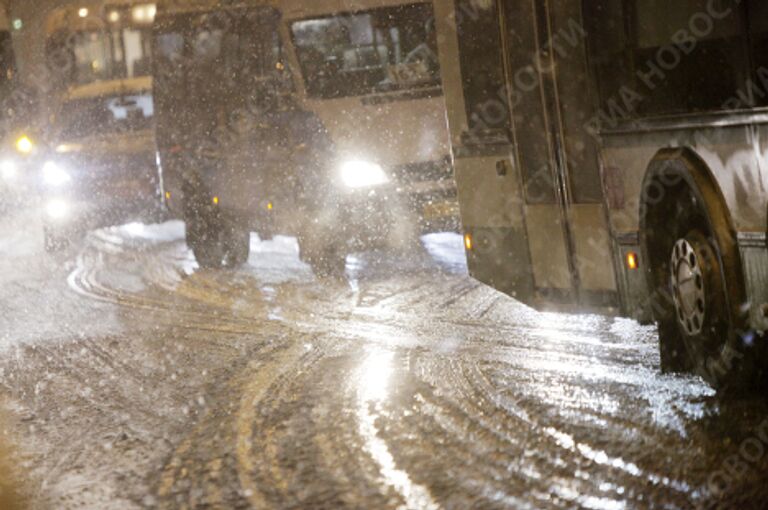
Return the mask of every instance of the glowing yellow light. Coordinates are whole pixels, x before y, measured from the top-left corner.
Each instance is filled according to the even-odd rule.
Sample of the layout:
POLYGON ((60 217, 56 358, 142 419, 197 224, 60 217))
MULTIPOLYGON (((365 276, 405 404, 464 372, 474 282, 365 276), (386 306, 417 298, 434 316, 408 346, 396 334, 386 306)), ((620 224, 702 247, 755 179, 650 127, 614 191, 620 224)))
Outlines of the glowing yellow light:
POLYGON ((281 71, 284 70, 285 67, 283 63, 281 62, 277 62, 276 65, 276 69, 281 71))
POLYGON ((30 153, 34 147, 34 145, 30 138, 25 135, 19 138, 16 142, 16 147, 18 152, 26 154, 30 153))
POLYGON ((465 234, 464 237, 464 243, 466 250, 471 251, 473 248, 473 240, 471 234, 465 234))
POLYGON ((271 211, 272 209, 273 211, 274 206, 272 202, 268 202, 267 207, 267 209, 271 211))
POLYGON ((218 205, 219 203, 219 198, 218 196, 214 196, 212 201, 214 205, 218 205))
POLYGON ((639 267, 639 261, 638 256, 637 254, 633 252, 629 252, 626 256, 626 262, 628 269, 633 270, 637 270, 639 267))
POLYGON ((110 22, 115 23, 119 21, 120 19, 120 13, 117 11, 113 11, 109 14, 108 18, 110 22))
POLYGON ((132 11, 132 17, 134 21, 141 23, 151 23, 154 19, 156 15, 156 6, 153 4, 149 4, 145 5, 139 5, 134 7, 132 11))
POLYGON ((171 192, 166 190, 165 195, 166 200, 170 200, 171 198, 171 192))
POLYGON ((89 10, 88 9, 83 7, 78 10, 78 16, 82 18, 86 18, 88 16, 89 12, 89 10))

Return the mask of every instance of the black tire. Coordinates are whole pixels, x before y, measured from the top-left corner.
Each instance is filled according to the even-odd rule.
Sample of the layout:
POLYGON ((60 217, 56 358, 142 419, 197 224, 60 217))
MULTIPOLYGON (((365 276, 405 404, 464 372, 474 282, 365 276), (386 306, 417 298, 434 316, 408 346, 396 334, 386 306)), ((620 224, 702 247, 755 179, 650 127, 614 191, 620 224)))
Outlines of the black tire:
POLYGON ((692 371, 716 388, 736 387, 743 388, 751 385, 756 381, 755 355, 744 341, 746 322, 744 312, 745 292, 738 248, 727 222, 728 212, 715 189, 698 179, 685 162, 667 161, 663 167, 664 198, 652 208, 646 207, 643 213, 643 249, 649 265, 648 280, 654 302, 654 315, 659 328, 661 365, 664 372, 692 371))
POLYGON ((661 369, 663 373, 687 373, 693 370, 684 341, 677 325, 673 317, 659 320, 658 325, 659 339, 660 359, 661 369))
POLYGON ((237 268, 247 262, 250 251, 250 233, 232 221, 227 221, 221 218, 196 214, 186 220, 186 239, 188 247, 192 250, 200 267, 206 269, 237 268))
POLYGON ((228 229, 228 237, 227 248, 226 265, 233 268, 241 266, 247 262, 250 254, 250 232, 246 229, 232 224, 228 229))
POLYGON ((311 267, 316 276, 321 277, 343 277, 346 267, 346 251, 337 245, 319 244, 306 239, 300 239, 300 258, 311 267))

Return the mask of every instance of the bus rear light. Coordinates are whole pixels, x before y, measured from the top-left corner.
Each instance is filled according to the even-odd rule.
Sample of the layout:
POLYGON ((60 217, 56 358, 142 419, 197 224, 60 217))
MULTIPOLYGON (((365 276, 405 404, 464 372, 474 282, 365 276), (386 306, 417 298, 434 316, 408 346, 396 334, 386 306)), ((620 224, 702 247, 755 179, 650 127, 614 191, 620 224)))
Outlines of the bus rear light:
POLYGON ((471 251, 473 248, 473 239, 471 234, 468 233, 464 235, 464 245, 467 251, 471 251))
POLYGON ((637 270, 639 267, 639 259, 637 253, 633 252, 628 252, 626 256, 626 265, 629 270, 637 270))

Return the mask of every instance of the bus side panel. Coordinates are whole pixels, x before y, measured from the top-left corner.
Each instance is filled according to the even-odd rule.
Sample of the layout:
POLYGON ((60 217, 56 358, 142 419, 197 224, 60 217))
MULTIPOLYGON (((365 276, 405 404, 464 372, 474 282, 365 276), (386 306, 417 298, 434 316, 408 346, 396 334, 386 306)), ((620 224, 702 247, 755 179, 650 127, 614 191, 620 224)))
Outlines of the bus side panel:
POLYGON ((461 134, 469 131, 469 124, 465 110, 464 97, 462 86, 462 77, 459 55, 459 44, 456 26, 456 16, 454 0, 434 0, 435 24, 436 30, 439 35, 437 39, 445 104, 450 135, 450 142, 454 148, 462 145, 461 134))
MULTIPOLYGON (((614 168, 620 175, 622 182, 622 195, 626 198, 621 207, 613 210, 611 216, 613 227, 618 231, 637 231, 639 224, 639 208, 643 179, 651 161, 660 149, 667 147, 690 147, 707 165, 722 192, 730 211, 737 231, 765 232, 766 226, 765 191, 768 187, 768 176, 758 161, 759 151, 756 147, 749 127, 738 126, 694 131, 661 131, 649 133, 609 134, 605 136, 603 155, 606 167, 614 168)), ((759 157, 767 162, 768 153, 759 157)))
MULTIPOLYGON (((738 234, 749 297, 753 305, 753 325, 763 321, 760 305, 768 301, 766 293, 766 279, 759 267, 765 257, 766 206, 764 196, 767 187, 765 171, 758 160, 768 161, 768 154, 761 154, 761 149, 757 149, 752 127, 737 126, 683 131, 660 131, 647 133, 613 134, 604 137, 603 157, 607 172, 618 175, 619 196, 623 198, 610 209, 610 219, 612 226, 618 237, 637 238, 639 231, 639 214, 643 179, 651 161, 662 147, 690 147, 705 163, 723 194, 738 234)), ((632 250, 639 249, 638 245, 623 247, 632 250)))
POLYGON ((569 192, 572 205, 570 211, 571 231, 574 239, 575 263, 579 275, 582 305, 615 305, 617 288, 612 247, 600 173, 598 141, 586 128, 595 110, 590 93, 589 74, 586 55, 586 35, 581 16, 581 2, 577 0, 554 0, 550 10, 552 22, 552 53, 557 62, 558 88, 569 192))
POLYGON ((541 288, 543 297, 559 300, 554 289, 559 291, 571 288, 571 277, 568 264, 568 255, 559 213, 559 206, 548 204, 526 205, 525 212, 534 277, 537 287, 541 288))
POLYGON ((467 251, 470 274, 476 279, 523 301, 529 300, 533 293, 530 256, 523 221, 522 202, 519 184, 519 174, 512 164, 510 156, 490 156, 464 157, 455 159, 456 177, 461 208, 462 223, 466 231, 472 234, 474 242, 473 249, 467 251), (497 163, 505 158, 510 169, 506 175, 497 175, 497 163))
POLYGON ((544 86, 546 70, 537 61, 544 49, 539 47, 541 38, 546 37, 546 13, 537 12, 533 2, 502 3, 505 13, 511 81, 513 122, 525 204, 525 218, 535 285, 545 300, 570 301, 573 297, 573 279, 570 271, 567 241, 562 220, 563 216, 557 188, 557 165, 553 151, 553 127, 558 122, 553 116, 551 105, 547 104, 544 86))
POLYGON ((581 280, 582 290, 589 292, 616 292, 616 280, 613 269, 613 261, 611 255, 611 241, 604 209, 601 204, 577 204, 572 207, 572 216, 577 258, 576 262, 581 280))
POLYGON ((765 194, 767 189, 768 171, 768 126, 761 125, 756 128, 755 151, 758 159, 756 173, 760 176, 759 185, 751 187, 753 194, 761 194, 750 199, 750 208, 759 210, 760 214, 755 225, 750 225, 751 235, 741 235, 739 241, 744 271, 747 282, 747 295, 753 303, 751 310, 751 321, 754 328, 763 331, 768 330, 768 318, 764 310, 764 304, 768 303, 768 254, 766 234, 768 227, 768 220, 765 215, 768 214, 768 204, 765 198, 765 194))

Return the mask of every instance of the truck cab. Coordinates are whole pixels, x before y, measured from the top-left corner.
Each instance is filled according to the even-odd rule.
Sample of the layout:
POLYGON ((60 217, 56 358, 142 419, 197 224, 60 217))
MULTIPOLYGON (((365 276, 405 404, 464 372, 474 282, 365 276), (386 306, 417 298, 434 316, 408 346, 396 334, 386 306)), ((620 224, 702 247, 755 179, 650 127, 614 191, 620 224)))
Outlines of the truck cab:
POLYGON ((168 208, 187 223, 187 242, 201 266, 236 266, 247 259, 251 230, 266 239, 277 233, 297 236, 302 258, 320 274, 337 273, 343 269, 348 251, 396 242, 414 222, 408 219, 397 197, 396 187, 379 165, 362 160, 341 160, 331 133, 321 117, 305 106, 299 93, 298 65, 288 48, 291 41, 278 7, 255 3, 240 3, 224 8, 212 2, 193 2, 182 5, 159 4, 154 37, 157 137, 168 208))

